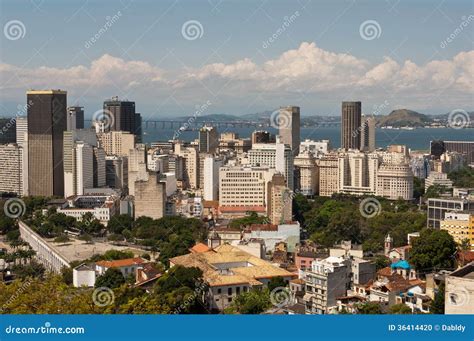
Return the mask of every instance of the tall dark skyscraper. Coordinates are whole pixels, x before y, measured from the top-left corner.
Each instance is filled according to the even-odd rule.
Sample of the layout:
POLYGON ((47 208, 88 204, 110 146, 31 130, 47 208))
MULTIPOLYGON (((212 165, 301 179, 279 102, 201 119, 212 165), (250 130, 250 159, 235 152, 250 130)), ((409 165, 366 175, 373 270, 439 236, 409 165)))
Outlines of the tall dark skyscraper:
POLYGON ((83 107, 78 106, 74 106, 72 107, 68 107, 67 109, 68 115, 67 126, 67 130, 84 129, 84 112, 83 107))
POLYGON ((289 145, 292 150, 294 156, 298 155, 299 151, 300 141, 300 107, 294 106, 289 106, 287 107, 281 107, 279 111, 279 117, 278 122, 279 134, 282 143, 289 145))
POLYGON ((356 102, 342 102, 341 132, 341 148, 348 149, 360 149, 361 145, 361 102, 360 101, 356 102))
POLYGON ((131 133, 137 135, 135 143, 141 141, 141 115, 135 112, 135 102, 127 101, 122 101, 117 98, 119 97, 114 97, 110 100, 105 101, 103 107, 105 113, 110 112, 113 118, 113 123, 108 130, 117 131, 126 131, 131 133))
POLYGON ((202 153, 215 153, 218 146, 218 135, 217 131, 215 127, 207 126, 203 126, 199 131, 199 152, 202 153))
POLYGON ((33 90, 27 92, 28 114, 28 183, 30 195, 47 196, 64 196, 64 191, 63 148, 63 134, 67 127, 67 92, 59 90, 33 90))

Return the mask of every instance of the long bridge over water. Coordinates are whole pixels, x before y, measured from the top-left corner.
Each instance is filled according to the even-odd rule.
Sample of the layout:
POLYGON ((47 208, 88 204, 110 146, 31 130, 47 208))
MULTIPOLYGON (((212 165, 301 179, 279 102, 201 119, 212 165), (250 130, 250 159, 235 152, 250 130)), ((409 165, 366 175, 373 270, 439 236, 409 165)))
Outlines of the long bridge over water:
MULTIPOLYGON (((177 129, 181 128, 186 129, 197 129, 206 126, 212 126, 218 128, 268 128, 272 126, 269 121, 200 121, 198 122, 194 121, 172 120, 147 120, 142 122, 142 126, 145 130, 158 129, 177 129)), ((340 122, 321 122, 317 123, 313 123, 308 127, 336 127, 340 126, 340 122)), ((91 122, 91 120, 86 120, 86 122, 91 122)))

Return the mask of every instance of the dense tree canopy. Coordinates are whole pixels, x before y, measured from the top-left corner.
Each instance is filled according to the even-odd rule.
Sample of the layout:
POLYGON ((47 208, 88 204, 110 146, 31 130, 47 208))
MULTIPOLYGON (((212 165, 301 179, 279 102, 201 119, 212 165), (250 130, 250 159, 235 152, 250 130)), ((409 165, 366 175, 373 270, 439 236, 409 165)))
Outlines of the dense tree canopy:
POLYGON ((258 290, 260 289, 253 289, 248 292, 238 295, 233 301, 229 307, 225 309, 225 313, 230 314, 260 314, 269 309, 272 305, 270 298, 270 293, 268 289, 258 290))
POLYGON ((474 169, 470 167, 465 167, 457 171, 449 172, 448 177, 453 181, 453 185, 457 187, 461 187, 470 188, 474 187, 474 169))
POLYGON ((106 270, 106 272, 102 275, 101 275, 96 279, 95 286, 97 288, 101 287, 105 287, 113 289, 118 287, 125 283, 125 279, 121 271, 115 268, 110 268, 106 270))
POLYGON ((410 262, 420 274, 422 274, 442 269, 454 269, 457 246, 451 235, 446 230, 427 229, 423 229, 420 234, 419 238, 414 239, 410 253, 409 260, 410 262))

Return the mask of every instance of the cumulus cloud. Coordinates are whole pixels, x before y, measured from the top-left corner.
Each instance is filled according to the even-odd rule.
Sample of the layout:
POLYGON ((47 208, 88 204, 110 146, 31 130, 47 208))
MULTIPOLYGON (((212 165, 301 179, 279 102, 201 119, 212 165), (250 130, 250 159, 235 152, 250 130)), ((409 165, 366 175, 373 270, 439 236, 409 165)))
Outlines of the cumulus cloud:
MULTIPOLYGON (((429 97, 441 90, 446 101, 471 98, 474 90, 474 51, 461 52, 451 59, 445 60, 435 60, 419 65, 410 60, 399 62, 388 56, 378 63, 373 63, 346 53, 338 53, 324 50, 313 43, 303 42, 299 47, 285 52, 275 58, 259 64, 247 58, 228 63, 215 63, 196 68, 164 71, 144 61, 129 61, 106 54, 86 66, 82 65, 65 68, 44 67, 34 68, 22 68, 7 64, 0 64, 0 73, 2 93, 23 93, 28 88, 62 88, 72 92, 92 88, 97 96, 107 97, 116 93, 118 89, 124 93, 131 92, 137 95, 146 93, 154 99, 161 98, 165 99, 171 95, 193 101, 193 97, 202 98, 202 94, 218 96, 224 104, 226 97, 240 97, 242 101, 251 96, 271 94, 275 98, 290 98, 293 93, 325 94, 326 98, 332 97, 337 104, 347 94, 353 90, 374 98, 379 97, 381 102, 386 99, 387 93, 394 97, 416 99, 429 106, 429 97), (205 92, 212 88, 219 90, 210 94, 205 92)), ((275 102, 275 107, 281 104, 275 102)))

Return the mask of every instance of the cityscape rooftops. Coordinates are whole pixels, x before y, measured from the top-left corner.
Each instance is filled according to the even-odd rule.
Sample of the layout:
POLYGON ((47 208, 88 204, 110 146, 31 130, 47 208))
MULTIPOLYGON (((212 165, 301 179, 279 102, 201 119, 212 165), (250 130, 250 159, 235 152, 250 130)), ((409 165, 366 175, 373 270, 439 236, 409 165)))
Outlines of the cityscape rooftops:
POLYGON ((101 266, 107 268, 126 267, 128 266, 137 265, 145 263, 145 262, 146 261, 139 257, 125 259, 109 261, 104 260, 96 262, 96 265, 101 266))
POLYGON ((175 257, 170 260, 170 265, 181 265, 187 267, 199 267, 203 272, 203 277, 210 286, 222 286, 240 284, 247 284, 253 286, 261 286, 263 283, 259 280, 277 277, 286 277, 293 278, 297 276, 268 262, 243 251, 236 247, 227 244, 223 244, 207 252, 193 253, 181 256, 175 257))

